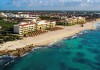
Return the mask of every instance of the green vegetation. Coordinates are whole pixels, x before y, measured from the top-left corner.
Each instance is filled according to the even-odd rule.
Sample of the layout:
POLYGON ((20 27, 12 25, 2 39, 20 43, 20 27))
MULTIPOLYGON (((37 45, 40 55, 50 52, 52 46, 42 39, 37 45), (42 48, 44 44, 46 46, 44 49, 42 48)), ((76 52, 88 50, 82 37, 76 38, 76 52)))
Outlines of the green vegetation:
POLYGON ((74 25, 73 24, 61 22, 57 22, 57 25, 68 26, 74 25))
POLYGON ((7 33, 1 33, 0 36, 0 44, 5 42, 17 40, 21 40, 22 38, 19 36, 7 33))
POLYGON ((50 28, 48 27, 46 27, 45 30, 50 30, 50 28))
POLYGON ((2 30, 5 31, 13 31, 13 26, 18 23, 7 22, 7 21, 0 20, 0 26, 2 26, 2 30))
POLYGON ((48 16, 41 16, 39 17, 43 20, 49 20, 52 19, 48 16))
POLYGON ((13 35, 12 32, 13 34, 13 26, 18 23, 7 22, 7 21, 0 20, 0 27, 1 25, 2 29, 0 29, 0 44, 8 41, 20 40, 21 38, 21 37, 17 35, 13 35), (11 33, 10 34, 10 32, 11 32, 11 33))

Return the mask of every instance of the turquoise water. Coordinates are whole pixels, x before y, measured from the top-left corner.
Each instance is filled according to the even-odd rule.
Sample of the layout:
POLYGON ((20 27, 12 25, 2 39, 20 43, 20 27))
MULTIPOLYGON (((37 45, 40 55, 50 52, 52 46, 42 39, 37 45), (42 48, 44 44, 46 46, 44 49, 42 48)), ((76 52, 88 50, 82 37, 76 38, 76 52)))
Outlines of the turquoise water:
POLYGON ((0 57, 0 64, 1 70, 100 70, 100 32, 99 25, 97 29, 93 31, 87 30, 80 33, 73 37, 66 38, 54 44, 49 46, 49 48, 41 48, 29 53, 29 54, 23 57, 14 59, 15 58, 5 57, 0 57), (12 63, 7 63, 8 61, 12 61, 12 63))

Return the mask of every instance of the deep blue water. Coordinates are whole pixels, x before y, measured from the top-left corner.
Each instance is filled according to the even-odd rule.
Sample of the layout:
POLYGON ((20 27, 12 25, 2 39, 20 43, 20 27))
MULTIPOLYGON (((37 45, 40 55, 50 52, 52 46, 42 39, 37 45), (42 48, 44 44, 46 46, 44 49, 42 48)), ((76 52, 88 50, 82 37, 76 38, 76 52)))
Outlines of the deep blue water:
POLYGON ((42 48, 38 49, 35 51, 31 52, 27 55, 23 57, 14 59, 15 58, 5 57, 0 57, 0 66, 1 70, 100 70, 100 30, 98 25, 98 28, 96 30, 90 31, 92 30, 87 30, 80 33, 72 37, 66 38, 54 44, 49 46, 49 48, 42 48), (10 63, 8 63, 8 61, 13 61, 10 63))

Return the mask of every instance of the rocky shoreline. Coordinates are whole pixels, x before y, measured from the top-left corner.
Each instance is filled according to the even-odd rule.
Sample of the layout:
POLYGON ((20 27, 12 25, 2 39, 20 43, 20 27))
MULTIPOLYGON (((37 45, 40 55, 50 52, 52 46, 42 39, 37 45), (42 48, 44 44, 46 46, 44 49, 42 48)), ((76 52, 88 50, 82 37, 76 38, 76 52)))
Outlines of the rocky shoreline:
POLYGON ((23 48, 19 48, 15 50, 4 50, 0 51, 0 56, 4 55, 13 56, 20 57, 25 54, 31 51, 33 51, 31 50, 37 46, 33 44, 32 44, 30 45, 29 45, 23 48))

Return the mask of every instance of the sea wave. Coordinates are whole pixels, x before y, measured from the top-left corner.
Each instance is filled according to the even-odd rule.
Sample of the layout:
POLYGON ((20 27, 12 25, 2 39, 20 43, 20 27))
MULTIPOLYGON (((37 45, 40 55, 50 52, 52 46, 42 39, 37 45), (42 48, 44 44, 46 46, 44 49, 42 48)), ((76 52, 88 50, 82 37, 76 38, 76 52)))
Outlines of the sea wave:
POLYGON ((3 55, 1 56, 0 57, 1 58, 16 58, 16 56, 11 56, 7 55, 3 55))
POLYGON ((61 40, 54 40, 53 42, 48 45, 49 46, 51 46, 61 40))
POLYGON ((73 36, 72 35, 71 39, 77 38, 78 37, 77 34, 73 36))
POLYGON ((4 65, 4 67, 8 65, 9 65, 9 64, 14 62, 14 60, 12 60, 8 62, 4 65))
POLYGON ((17 57, 13 56, 3 55, 1 56, 0 57, 0 64, 3 68, 4 67, 10 64, 11 63, 13 63, 15 58, 17 57))
POLYGON ((43 48, 41 47, 36 47, 34 48, 29 52, 26 53, 21 56, 22 57, 26 56, 27 55, 31 52, 33 52, 38 49, 43 48))

